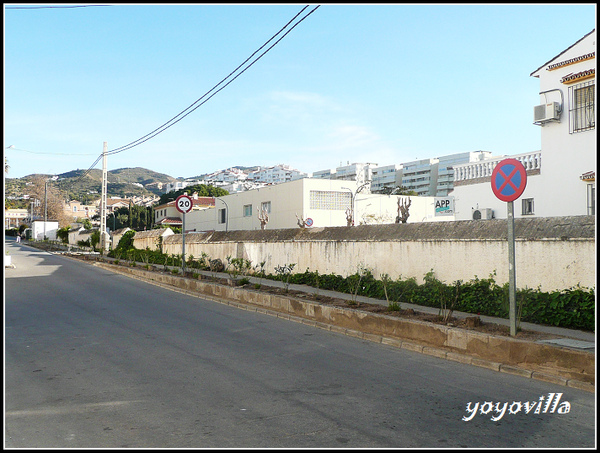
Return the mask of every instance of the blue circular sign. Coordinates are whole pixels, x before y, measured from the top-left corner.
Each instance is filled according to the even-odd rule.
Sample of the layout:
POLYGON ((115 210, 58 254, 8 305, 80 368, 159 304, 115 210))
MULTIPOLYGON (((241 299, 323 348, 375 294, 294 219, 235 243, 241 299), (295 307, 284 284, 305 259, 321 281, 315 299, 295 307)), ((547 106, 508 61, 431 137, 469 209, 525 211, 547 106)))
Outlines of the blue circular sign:
POLYGON ((502 201, 509 202, 513 201, 520 197, 525 189, 527 181, 526 171, 522 163, 515 159, 510 158, 501 161, 497 164, 492 173, 491 181, 492 189, 497 198, 502 201))

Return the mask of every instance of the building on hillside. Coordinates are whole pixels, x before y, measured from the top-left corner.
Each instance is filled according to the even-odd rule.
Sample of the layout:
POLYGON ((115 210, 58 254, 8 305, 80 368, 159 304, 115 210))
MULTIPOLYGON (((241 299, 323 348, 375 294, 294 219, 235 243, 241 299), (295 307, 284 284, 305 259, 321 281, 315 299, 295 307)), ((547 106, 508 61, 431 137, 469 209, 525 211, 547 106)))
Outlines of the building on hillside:
POLYGON ((64 205, 63 209, 67 218, 73 221, 77 221, 77 219, 90 219, 95 216, 99 213, 99 209, 97 205, 85 205, 79 201, 75 200, 71 200, 64 205))
MULTIPOLYGON (((178 211, 175 205, 175 200, 161 205, 158 205, 153 208, 154 212, 154 225, 164 225, 176 227, 182 227, 182 213, 178 211)), ((191 197, 193 202, 192 212, 198 210, 207 209, 215 206, 215 197, 199 197, 197 193, 193 193, 191 197)), ((186 214, 189 216, 190 213, 186 214)))
MULTIPOLYGON (((133 204, 131 199, 116 197, 109 197, 106 201, 106 210, 107 214, 115 212, 119 208, 129 208, 130 204, 133 204)), ((100 203, 100 199, 97 202, 99 209, 100 203)))
POLYGON ((256 183, 269 184, 279 184, 307 177, 307 174, 292 168, 288 165, 282 164, 268 167, 260 167, 256 170, 249 173, 247 177, 250 180, 256 183))
MULTIPOLYGON (((302 226, 311 228, 341 226, 348 226, 348 215, 354 212, 354 224, 394 223, 398 214, 398 201, 410 204, 408 222, 437 221, 455 220, 450 209, 436 209, 436 202, 441 199, 433 197, 408 197, 372 194, 367 190, 357 190, 361 187, 354 181, 303 178, 298 180, 216 198, 216 207, 200 211, 193 211, 186 215, 186 231, 210 231, 255 230, 262 228, 260 217, 269 216, 264 229, 298 228, 302 226)), ((443 205, 448 208, 452 203, 443 205)))
POLYGON ((155 195, 149 195, 145 196, 132 196, 130 200, 133 205, 139 206, 150 207, 159 202, 160 198, 159 196, 155 195))
POLYGON ((348 164, 344 166, 341 165, 334 170, 328 169, 315 172, 311 175, 313 179, 328 179, 335 180, 356 181, 359 186, 373 180, 373 170, 377 167, 377 163, 354 163, 350 164, 348 161, 348 164))
POLYGON ((540 127, 541 139, 541 150, 517 155, 505 156, 478 162, 454 166, 455 175, 453 195, 456 203, 456 218, 460 220, 478 218, 507 218, 506 203, 496 198, 491 188, 491 174, 497 163, 509 156, 522 162, 527 172, 527 185, 521 197, 514 202, 515 217, 537 216, 542 217, 588 215, 595 215, 595 180, 596 158, 595 109, 595 29, 532 72, 531 76, 538 78, 540 82, 540 104, 533 107, 533 127, 540 127))

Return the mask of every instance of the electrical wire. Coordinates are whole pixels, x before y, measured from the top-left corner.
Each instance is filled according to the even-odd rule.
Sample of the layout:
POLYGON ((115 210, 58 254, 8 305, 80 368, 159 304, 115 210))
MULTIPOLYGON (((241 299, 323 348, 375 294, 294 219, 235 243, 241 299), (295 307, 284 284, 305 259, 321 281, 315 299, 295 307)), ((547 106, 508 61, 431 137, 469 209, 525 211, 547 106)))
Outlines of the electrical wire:
POLYGON ((54 9, 77 8, 100 7, 110 6, 114 5, 73 5, 71 6, 6 6, 5 9, 10 10, 8 9, 15 10, 23 10, 44 9, 54 9))
POLYGON ((309 7, 307 5, 283 27, 274 35, 241 64, 226 77, 217 84, 201 97, 188 107, 165 123, 146 135, 124 146, 108 151, 107 155, 116 154, 127 150, 139 145, 160 134, 190 114, 226 87, 264 56, 268 52, 274 47, 298 25, 319 7, 318 5, 302 18, 272 45, 245 68, 222 87, 217 90, 216 89, 247 63, 250 59, 260 51, 288 27, 301 13, 309 7), (208 96, 212 91, 216 91, 201 103, 197 104, 208 96))
MULTIPOLYGON (((217 90, 215 90, 235 73, 279 35, 307 9, 309 5, 307 5, 298 13, 274 35, 253 53, 241 64, 226 77, 188 107, 172 118, 165 123, 144 136, 124 146, 108 151, 106 155, 113 155, 136 147, 165 131, 203 105, 214 96, 225 88, 259 60, 274 47, 298 25, 318 9, 320 5, 315 7, 299 20, 274 43, 245 68, 223 86, 217 90), (208 96, 212 91, 216 91, 209 96, 208 96), (205 97, 206 99, 200 103, 205 97)), ((98 163, 105 153, 102 153, 96 160, 81 176, 70 185, 70 188, 85 177, 98 163)))
POLYGON ((96 155, 96 153, 65 153, 43 152, 36 152, 17 148, 13 147, 15 146, 11 146, 6 148, 11 150, 20 151, 33 154, 44 155, 54 155, 75 156, 87 156, 96 155))

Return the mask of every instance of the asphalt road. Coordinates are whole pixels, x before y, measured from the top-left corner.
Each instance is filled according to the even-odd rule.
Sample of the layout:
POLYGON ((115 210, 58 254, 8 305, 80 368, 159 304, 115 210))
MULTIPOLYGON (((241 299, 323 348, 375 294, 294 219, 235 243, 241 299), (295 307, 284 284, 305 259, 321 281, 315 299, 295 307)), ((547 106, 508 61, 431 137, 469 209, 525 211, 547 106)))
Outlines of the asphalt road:
POLYGON ((591 393, 418 354, 170 291, 85 264, 7 241, 15 268, 5 268, 5 448, 450 448, 595 448, 595 396, 591 393), (562 393, 556 412, 525 413, 524 402, 536 403, 550 393, 562 393), (481 405, 471 420, 465 422, 467 403, 481 405), (489 417, 499 415, 506 402, 515 412, 493 421, 489 417))

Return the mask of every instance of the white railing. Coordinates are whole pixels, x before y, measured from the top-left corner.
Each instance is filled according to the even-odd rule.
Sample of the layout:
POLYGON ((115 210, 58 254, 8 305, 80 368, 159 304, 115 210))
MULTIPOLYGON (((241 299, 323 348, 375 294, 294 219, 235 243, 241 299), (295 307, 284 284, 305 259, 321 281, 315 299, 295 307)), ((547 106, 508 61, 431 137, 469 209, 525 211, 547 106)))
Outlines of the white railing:
POLYGON ((454 182, 489 177, 491 177, 493 171, 496 165, 501 161, 507 158, 512 158, 521 162, 525 168, 526 171, 537 170, 541 169, 541 151, 530 152, 518 155, 508 156, 456 165, 453 166, 454 172, 454 182))

